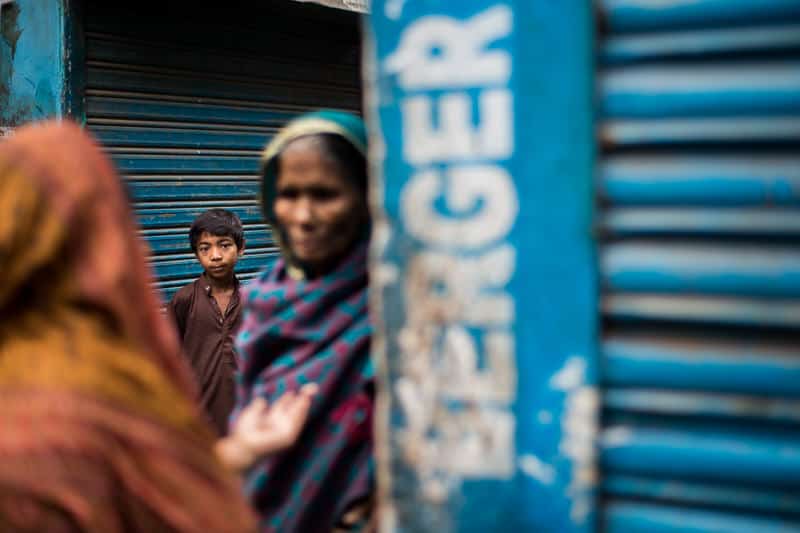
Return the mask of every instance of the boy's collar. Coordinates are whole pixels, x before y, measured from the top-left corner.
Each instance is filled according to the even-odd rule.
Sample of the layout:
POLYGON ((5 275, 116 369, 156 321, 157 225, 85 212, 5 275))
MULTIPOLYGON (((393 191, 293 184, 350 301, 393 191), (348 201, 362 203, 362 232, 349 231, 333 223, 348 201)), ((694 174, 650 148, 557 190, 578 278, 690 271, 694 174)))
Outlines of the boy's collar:
MULTIPOLYGON (((204 271, 200 276, 199 280, 204 291, 208 294, 210 294, 212 287, 207 275, 204 271)), ((240 286, 240 282, 235 273, 233 276, 233 286, 234 292, 238 292, 240 286)))

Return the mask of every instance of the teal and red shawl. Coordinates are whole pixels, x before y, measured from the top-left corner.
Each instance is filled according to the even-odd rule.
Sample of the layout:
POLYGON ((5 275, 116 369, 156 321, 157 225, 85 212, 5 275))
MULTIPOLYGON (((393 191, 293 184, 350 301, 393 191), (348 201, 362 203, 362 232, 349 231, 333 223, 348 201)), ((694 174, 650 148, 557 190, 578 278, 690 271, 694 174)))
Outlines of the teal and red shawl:
POLYGON ((285 260, 280 259, 243 290, 243 320, 237 342, 240 359, 237 405, 232 420, 253 397, 262 396, 272 403, 285 391, 298 389, 305 383, 318 383, 320 390, 314 401, 308 421, 296 445, 285 452, 262 461, 246 477, 245 490, 261 518, 261 532, 330 532, 337 521, 348 509, 369 497, 373 488, 372 423, 374 379, 370 356, 371 327, 367 310, 366 244, 360 244, 334 272, 318 278, 297 281, 288 276, 285 260))

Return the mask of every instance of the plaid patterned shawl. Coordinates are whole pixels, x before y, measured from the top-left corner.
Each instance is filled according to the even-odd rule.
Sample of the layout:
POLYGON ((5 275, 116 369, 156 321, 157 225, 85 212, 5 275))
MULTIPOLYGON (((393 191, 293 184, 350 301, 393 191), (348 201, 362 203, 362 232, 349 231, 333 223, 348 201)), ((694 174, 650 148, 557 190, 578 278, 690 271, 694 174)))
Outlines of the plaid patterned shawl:
POLYGON ((343 514, 370 495, 373 477, 372 440, 373 370, 369 355, 372 330, 367 311, 366 243, 359 245, 335 271, 319 278, 296 281, 287 276, 285 260, 281 259, 244 289, 243 321, 237 341, 241 362, 234 421, 242 407, 258 395, 272 402, 285 391, 297 389, 305 383, 316 382, 320 388, 305 428, 296 445, 286 452, 263 461, 250 472, 246 480, 246 490, 261 518, 261 531, 303 532, 330 531, 343 514))

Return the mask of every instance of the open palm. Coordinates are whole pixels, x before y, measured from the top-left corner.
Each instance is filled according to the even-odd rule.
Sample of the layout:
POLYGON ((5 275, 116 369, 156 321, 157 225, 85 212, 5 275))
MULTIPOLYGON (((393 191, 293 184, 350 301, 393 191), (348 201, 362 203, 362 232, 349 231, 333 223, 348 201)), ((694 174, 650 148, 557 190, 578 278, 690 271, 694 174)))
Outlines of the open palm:
POLYGON ((232 430, 232 436, 255 458, 270 454, 279 452, 293 445, 300 433, 308 416, 313 397, 317 390, 316 385, 306 385, 297 392, 291 391, 282 395, 274 404, 270 405, 262 398, 256 398, 243 409, 232 430))

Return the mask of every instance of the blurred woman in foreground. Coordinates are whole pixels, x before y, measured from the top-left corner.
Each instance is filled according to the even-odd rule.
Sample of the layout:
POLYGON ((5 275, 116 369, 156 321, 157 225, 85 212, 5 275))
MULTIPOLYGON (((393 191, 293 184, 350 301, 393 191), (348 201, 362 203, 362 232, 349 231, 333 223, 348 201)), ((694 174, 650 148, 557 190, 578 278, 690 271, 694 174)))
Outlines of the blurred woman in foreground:
POLYGON ((307 424, 296 445, 283 453, 261 460, 248 473, 245 486, 260 519, 261 532, 329 532, 335 528, 357 530, 370 523, 373 483, 372 436, 374 381, 370 352, 372 329, 367 310, 367 250, 370 226, 367 198, 366 131, 359 117, 339 112, 325 111, 301 116, 283 128, 265 149, 262 171, 262 208, 282 251, 280 259, 247 285, 243 297, 243 317, 237 345, 241 362, 237 406, 247 405, 254 397, 272 401, 284 392, 312 382, 320 387, 307 424))
POLYGON ((0 295, 0 531, 61 532, 236 532, 253 530, 255 523, 231 469, 244 470, 264 453, 276 452, 294 442, 310 404, 309 394, 287 395, 271 410, 261 402, 247 406, 229 438, 215 444, 194 402, 195 388, 171 327, 161 314, 151 287, 144 246, 136 237, 135 226, 120 183, 109 161, 81 129, 67 122, 26 126, 0 145, 0 269, 4 276, 0 295))

